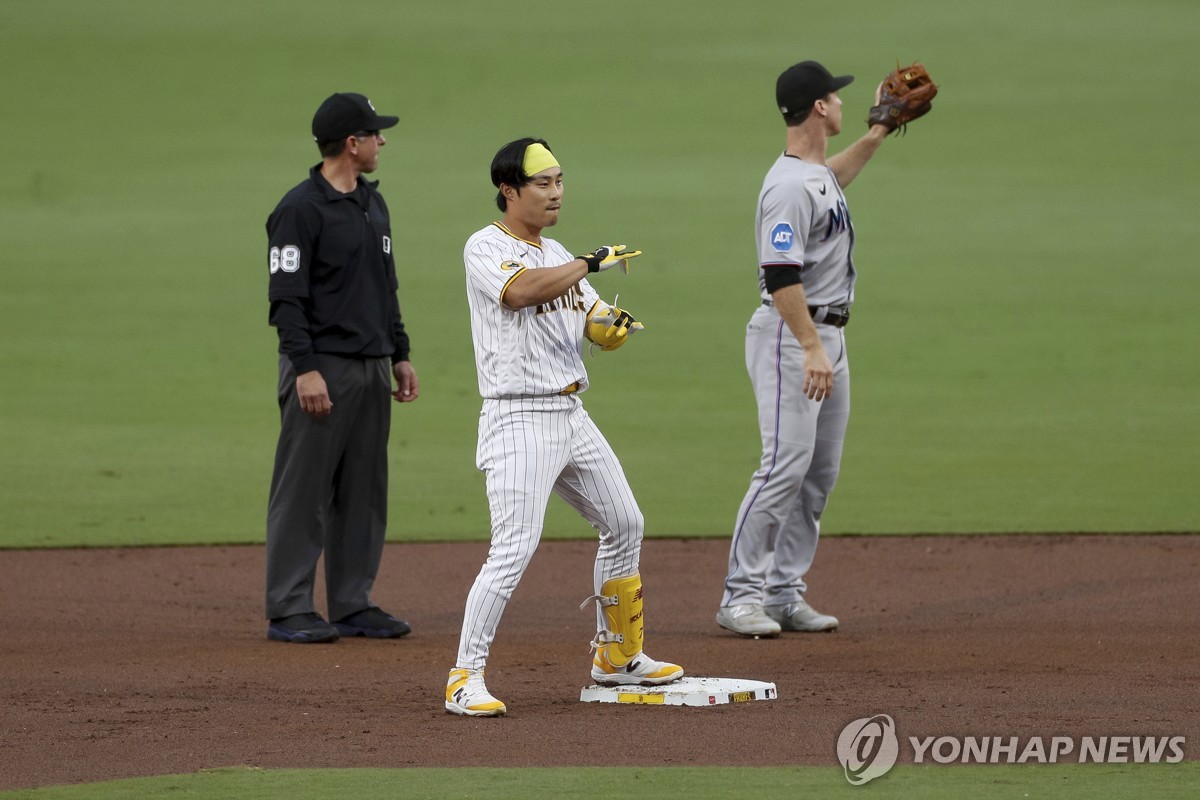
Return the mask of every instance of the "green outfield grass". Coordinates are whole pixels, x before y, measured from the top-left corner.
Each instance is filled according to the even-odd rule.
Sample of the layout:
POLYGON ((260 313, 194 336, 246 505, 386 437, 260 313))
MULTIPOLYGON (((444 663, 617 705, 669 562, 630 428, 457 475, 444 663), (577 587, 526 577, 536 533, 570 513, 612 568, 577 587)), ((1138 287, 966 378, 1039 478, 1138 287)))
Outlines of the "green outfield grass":
POLYGON ((325 770, 321 771, 237 769, 212 770, 190 775, 127 780, 85 785, 0 792, 2 800, 158 800, 162 798, 195 798, 199 800, 251 800, 298 796, 310 800, 361 800, 457 798, 464 800, 505 800, 595 798, 601 786, 605 794, 661 800, 716 800, 720 798, 913 798, 932 800, 1039 798, 1101 798, 1121 800, 1192 798, 1200 774, 1195 761, 1178 764, 900 767, 864 786, 850 786, 839 769, 829 768, 635 768, 481 769, 325 770))
MULTIPOLYGON (((486 169, 497 146, 522 134, 546 136, 564 164, 568 193, 556 237, 577 251, 619 238, 645 250, 631 275, 598 275, 594 284, 647 323, 631 347, 592 359, 588 406, 619 452, 654 535, 726 535, 759 452, 752 400, 742 361, 742 327, 756 304, 752 212, 761 177, 783 144, 771 87, 780 69, 807 56, 860 78, 845 90, 847 132, 833 142, 835 151, 860 134, 875 83, 897 59, 924 59, 943 88, 932 114, 886 146, 850 190, 861 278, 851 337, 855 401, 842 481, 826 515, 826 532, 1195 531, 1200 372, 1195 366, 1199 189, 1191 176, 1200 112, 1190 98, 1192 46, 1200 11, 1194 2, 964 2, 823 4, 688 2, 524 3, 505 10, 483 2, 370 4, 352 22, 326 2, 11 0, 0 5, 1 135, 10 153, 0 180, 0 368, 4 376, 0 402, 0 547, 260 541, 275 434, 274 333, 266 324, 265 215, 318 157, 306 131, 317 103, 334 90, 364 90, 384 112, 401 114, 377 173, 393 211, 404 309, 423 392, 417 405, 397 409, 392 446, 392 539, 448 539, 486 536, 486 501, 473 458, 478 407, 460 260, 464 238, 496 216, 486 169)), ((587 536, 590 530, 555 501, 548 536, 587 536)))

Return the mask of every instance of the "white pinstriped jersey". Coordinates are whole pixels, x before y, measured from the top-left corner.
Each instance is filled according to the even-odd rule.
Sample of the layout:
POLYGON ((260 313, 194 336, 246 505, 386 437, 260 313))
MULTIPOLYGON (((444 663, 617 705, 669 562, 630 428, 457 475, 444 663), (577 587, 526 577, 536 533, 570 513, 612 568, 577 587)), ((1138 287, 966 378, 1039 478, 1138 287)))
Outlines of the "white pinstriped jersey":
POLYGON ((852 304, 856 272, 853 265, 854 232, 845 198, 832 171, 826 166, 809 162, 784 154, 779 157, 766 176, 760 193, 755 222, 758 247, 760 295, 765 300, 771 298, 765 287, 763 266, 794 265, 799 267, 805 295, 810 306, 852 304))
POLYGON ((523 270, 557 266, 573 261, 574 256, 554 240, 543 237, 540 244, 520 239, 497 221, 472 235, 464 248, 467 296, 471 317, 471 327, 480 395, 490 399, 554 395, 576 382, 581 392, 589 385, 582 357, 584 327, 587 313, 599 295, 584 278, 566 294, 546 304, 513 310, 502 303, 505 290, 523 270))

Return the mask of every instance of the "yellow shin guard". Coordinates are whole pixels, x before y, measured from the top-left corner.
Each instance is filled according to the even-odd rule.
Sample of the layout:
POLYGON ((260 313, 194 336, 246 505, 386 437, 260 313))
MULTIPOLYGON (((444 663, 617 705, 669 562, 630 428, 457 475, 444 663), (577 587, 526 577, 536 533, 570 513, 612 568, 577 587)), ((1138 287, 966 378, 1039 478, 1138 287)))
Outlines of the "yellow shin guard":
POLYGON ((602 586, 600 599, 609 634, 606 656, 614 666, 621 666, 642 652, 644 643, 642 580, 639 573, 627 577, 608 579, 602 586))

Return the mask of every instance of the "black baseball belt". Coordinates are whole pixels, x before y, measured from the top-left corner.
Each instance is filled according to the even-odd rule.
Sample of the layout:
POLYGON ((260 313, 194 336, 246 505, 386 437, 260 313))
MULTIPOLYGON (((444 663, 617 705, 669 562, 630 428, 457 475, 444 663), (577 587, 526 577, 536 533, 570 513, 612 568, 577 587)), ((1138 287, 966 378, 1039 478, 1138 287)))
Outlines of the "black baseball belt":
MULTIPOLYGON (((809 313, 815 323, 831 325, 843 329, 848 324, 850 316, 850 307, 846 305, 827 305, 825 306, 808 306, 809 313)), ((764 299, 762 305, 774 308, 775 304, 772 300, 764 299)))

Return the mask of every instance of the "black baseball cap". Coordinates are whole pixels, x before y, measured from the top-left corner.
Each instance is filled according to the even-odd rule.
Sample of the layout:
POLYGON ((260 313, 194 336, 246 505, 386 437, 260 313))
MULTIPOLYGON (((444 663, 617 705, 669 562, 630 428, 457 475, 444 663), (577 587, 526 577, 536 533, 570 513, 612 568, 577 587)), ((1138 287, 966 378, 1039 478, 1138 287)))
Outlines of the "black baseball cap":
POLYGON ((332 95, 323 102, 314 115, 312 123, 312 135, 317 142, 325 142, 336 141, 361 131, 380 130, 395 126, 400 119, 395 116, 380 116, 368 98, 358 93, 337 93, 332 95))
POLYGON ((786 120, 807 112, 815 101, 851 83, 855 77, 848 75, 835 77, 820 63, 811 60, 792 65, 777 78, 776 92, 777 105, 786 120))

